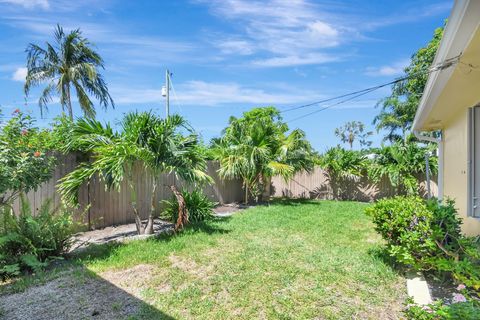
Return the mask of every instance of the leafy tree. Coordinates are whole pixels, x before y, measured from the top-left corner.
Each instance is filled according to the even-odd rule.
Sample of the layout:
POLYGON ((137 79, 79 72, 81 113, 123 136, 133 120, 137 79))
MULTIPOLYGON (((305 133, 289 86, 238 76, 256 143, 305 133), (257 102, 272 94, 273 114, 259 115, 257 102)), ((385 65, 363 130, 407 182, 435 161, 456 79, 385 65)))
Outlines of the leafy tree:
POLYGON ((398 82, 393 85, 391 95, 381 100, 378 104, 381 108, 380 113, 375 117, 373 122, 376 126, 377 131, 383 130, 387 130, 387 134, 384 139, 391 141, 406 140, 409 132, 413 123, 414 118, 429 75, 429 69, 432 64, 441 39, 443 34, 443 27, 435 30, 432 40, 424 47, 418 50, 411 58, 410 64, 404 70, 404 80, 398 82))
POLYGON ((103 60, 98 53, 91 48, 91 43, 84 37, 79 29, 73 30, 67 35, 58 24, 54 33, 55 44, 51 44, 47 42, 45 48, 31 43, 27 48, 27 65, 28 71, 24 88, 27 97, 32 87, 48 83, 43 90, 39 99, 39 105, 42 111, 52 99, 55 94, 59 96, 63 112, 66 108, 71 119, 73 119, 73 114, 71 98, 71 89, 75 90, 80 105, 86 117, 95 117, 94 105, 90 98, 92 96, 99 100, 100 104, 106 109, 108 105, 115 106, 108 92, 107 86, 99 70, 104 68, 103 60))
MULTIPOLYGON (((199 146, 198 139, 188 124, 181 116, 175 115, 162 119, 150 112, 134 112, 126 115, 121 123, 122 131, 117 133, 108 125, 103 126, 100 122, 92 119, 79 119, 72 130, 72 143, 70 147, 87 152, 92 155, 93 162, 84 162, 75 170, 63 178, 60 185, 60 191, 65 201, 70 204, 78 204, 78 190, 83 183, 90 180, 96 173, 109 189, 118 189, 121 181, 126 180, 131 192, 131 205, 134 213, 137 230, 139 234, 153 234, 153 220, 156 209, 155 193, 159 186, 159 177, 161 173, 173 173, 178 177, 189 183, 201 183, 212 179, 205 173, 206 163, 204 152, 199 146), (137 207, 138 191, 133 180, 133 167, 135 163, 141 163, 150 180, 146 182, 151 184, 151 201, 147 223, 143 224, 137 207)), ((178 231, 188 220, 184 199, 174 185, 169 186, 179 202, 179 213, 176 227, 178 231)))
POLYGON ((353 148, 353 144, 357 139, 361 147, 368 147, 373 143, 367 139, 374 133, 370 131, 365 131, 365 126, 362 122, 358 121, 351 121, 346 123, 345 125, 335 129, 335 135, 340 138, 343 143, 348 143, 351 149, 353 148))
POLYGON ((33 119, 18 109, 14 111, 13 116, 8 122, 4 123, 0 130, 0 206, 10 206, 13 202, 20 194, 35 190, 44 182, 50 178, 55 164, 55 157, 49 154, 47 146, 47 142, 49 138, 49 133, 36 127, 33 119))
POLYGON ((400 141, 389 146, 385 146, 374 150, 375 156, 373 163, 368 167, 370 175, 374 181, 378 181, 384 176, 388 177, 390 182, 397 190, 397 194, 404 192, 410 195, 414 195, 418 194, 418 175, 426 172, 425 158, 425 154, 429 154, 429 158, 430 170, 433 174, 437 174, 438 165, 438 161, 437 157, 433 155, 435 146, 431 145, 423 147, 413 141, 408 143, 400 141))
POLYGON ((258 201, 264 191, 269 188, 271 176, 280 175, 287 179, 300 170, 312 170, 314 163, 314 153, 310 144, 306 139, 303 131, 297 129, 292 131, 288 134, 289 129, 287 124, 283 122, 278 110, 272 106, 262 108, 256 108, 244 113, 242 118, 231 117, 228 127, 224 129, 222 137, 212 141, 213 156, 220 161, 220 174, 223 178, 232 179, 237 178, 242 179, 245 191, 245 202, 247 203, 250 194, 258 201))

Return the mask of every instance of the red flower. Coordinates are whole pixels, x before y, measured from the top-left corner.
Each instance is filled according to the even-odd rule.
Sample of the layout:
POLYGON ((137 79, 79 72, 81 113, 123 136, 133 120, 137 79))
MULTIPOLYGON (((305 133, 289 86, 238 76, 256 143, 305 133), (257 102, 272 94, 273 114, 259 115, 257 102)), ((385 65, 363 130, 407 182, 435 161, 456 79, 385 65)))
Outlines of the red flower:
POLYGON ((25 129, 21 131, 21 134, 24 136, 28 134, 28 130, 25 129))
POLYGON ((41 153, 39 151, 35 151, 34 153, 34 157, 40 157, 41 153))
POLYGON ((12 113, 13 115, 16 114, 20 113, 20 109, 16 108, 18 109, 15 109, 12 113))

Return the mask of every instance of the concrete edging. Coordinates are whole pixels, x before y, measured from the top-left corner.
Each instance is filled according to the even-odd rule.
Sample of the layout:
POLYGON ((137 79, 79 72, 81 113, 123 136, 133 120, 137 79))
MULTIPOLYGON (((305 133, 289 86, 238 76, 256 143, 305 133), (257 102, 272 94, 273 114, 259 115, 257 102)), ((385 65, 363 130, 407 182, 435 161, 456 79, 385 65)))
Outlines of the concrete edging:
POLYGON ((410 297, 412 297, 415 303, 421 305, 427 305, 433 302, 428 285, 425 278, 421 272, 411 272, 407 274, 407 292, 410 297))

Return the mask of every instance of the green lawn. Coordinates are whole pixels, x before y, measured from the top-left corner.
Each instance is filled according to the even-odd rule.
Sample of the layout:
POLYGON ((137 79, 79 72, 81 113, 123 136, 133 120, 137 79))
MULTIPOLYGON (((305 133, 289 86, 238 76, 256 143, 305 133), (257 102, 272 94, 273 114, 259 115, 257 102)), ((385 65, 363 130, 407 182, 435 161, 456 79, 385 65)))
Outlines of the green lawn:
POLYGON ((273 205, 246 210, 231 217, 217 220, 193 227, 178 235, 143 241, 135 241, 119 245, 99 246, 78 257, 77 261, 91 271, 90 276, 100 277, 133 294, 146 303, 141 312, 131 318, 157 319, 162 316, 180 319, 395 319, 400 317, 402 305, 406 295, 405 280, 386 262, 382 249, 382 241, 363 212, 366 205, 354 202, 306 201, 300 202, 279 202, 273 205))

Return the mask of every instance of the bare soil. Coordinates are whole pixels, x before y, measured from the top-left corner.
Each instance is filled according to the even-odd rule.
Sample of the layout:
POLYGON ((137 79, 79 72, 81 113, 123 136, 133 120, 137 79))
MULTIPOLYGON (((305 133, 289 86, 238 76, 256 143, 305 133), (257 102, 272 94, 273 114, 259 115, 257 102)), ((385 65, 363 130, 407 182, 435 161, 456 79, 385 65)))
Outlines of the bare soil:
POLYGON ((25 320, 29 319, 44 320, 57 319, 61 320, 76 319, 125 319, 130 316, 138 314, 145 303, 132 294, 116 286, 108 281, 81 268, 77 268, 65 273, 59 277, 43 285, 31 287, 25 291, 0 297, 0 319, 25 320))

